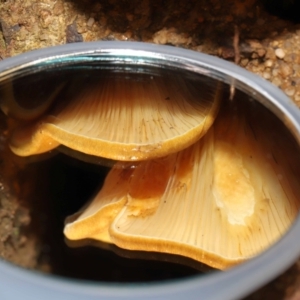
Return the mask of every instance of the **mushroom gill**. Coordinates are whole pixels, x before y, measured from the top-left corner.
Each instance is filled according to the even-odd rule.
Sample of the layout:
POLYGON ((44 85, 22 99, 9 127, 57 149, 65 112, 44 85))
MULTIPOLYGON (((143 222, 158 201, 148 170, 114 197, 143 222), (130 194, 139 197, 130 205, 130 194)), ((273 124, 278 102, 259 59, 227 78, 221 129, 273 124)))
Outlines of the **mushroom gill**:
POLYGON ((283 126, 270 114, 255 112, 241 104, 235 105, 227 103, 220 112, 213 126, 202 139, 186 149, 166 157, 142 162, 131 168, 129 164, 125 169, 118 163, 112 169, 107 178, 101 191, 91 203, 79 213, 67 220, 64 232, 67 238, 72 240, 90 238, 112 243, 126 249, 170 253, 186 256, 216 268, 224 269, 250 258, 264 250, 278 239, 287 230, 294 220, 299 210, 300 188, 297 181, 300 177, 299 149, 283 126), (264 121, 262 128, 260 121, 261 117, 264 121))
POLYGON ((167 76, 152 76, 148 74, 128 74, 120 76, 116 74, 108 78, 100 78, 95 84, 91 84, 76 95, 69 101, 59 101, 55 108, 37 122, 17 128, 12 135, 10 141, 10 146, 15 155, 26 156, 42 153, 55 148, 61 144, 78 151, 88 154, 122 161, 143 160, 160 157, 182 150, 195 142, 206 132, 213 122, 218 111, 221 95, 221 88, 208 88, 208 92, 201 89, 182 77, 175 74, 167 76))

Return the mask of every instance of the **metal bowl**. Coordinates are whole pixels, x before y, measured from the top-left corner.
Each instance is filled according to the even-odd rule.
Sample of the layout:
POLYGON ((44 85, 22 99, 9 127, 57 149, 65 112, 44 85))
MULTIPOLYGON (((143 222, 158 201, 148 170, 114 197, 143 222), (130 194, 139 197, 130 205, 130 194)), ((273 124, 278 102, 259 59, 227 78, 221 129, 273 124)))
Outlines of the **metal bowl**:
MULTIPOLYGON (((120 299, 220 299, 237 299, 243 297, 262 286, 287 269, 298 257, 300 253, 300 244, 297 239, 300 234, 300 219, 299 216, 292 226, 281 239, 272 246, 268 250, 247 262, 223 272, 219 272, 177 280, 140 284, 129 284, 83 281, 43 274, 33 271, 25 270, 6 261, 0 261, 0 291, 1 299, 61 299, 65 300, 120 299)), ((191 71, 225 83, 241 91, 270 110, 285 124, 296 140, 300 145, 300 113, 295 105, 280 90, 261 78, 229 62, 207 55, 179 48, 142 43, 128 42, 93 42, 91 43, 77 43, 34 51, 4 60, 0 63, 0 83, 14 76, 33 74, 39 70, 54 67, 69 66, 75 63, 95 61, 138 66, 173 67, 191 71)))

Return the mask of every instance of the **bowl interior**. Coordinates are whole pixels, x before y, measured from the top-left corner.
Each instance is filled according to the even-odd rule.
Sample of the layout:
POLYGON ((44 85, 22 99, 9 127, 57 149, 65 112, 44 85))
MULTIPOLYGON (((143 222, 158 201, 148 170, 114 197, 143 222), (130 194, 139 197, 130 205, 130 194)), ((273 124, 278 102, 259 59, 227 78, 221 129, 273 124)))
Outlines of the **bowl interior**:
MULTIPOLYGON (((25 159, 18 163, 27 166, 22 171, 22 177, 38 176, 39 180, 33 178, 30 183, 32 191, 25 200, 33 212, 31 229, 33 234, 39 237, 42 246, 39 258, 41 265, 49 265, 52 275, 42 279, 48 282, 47 289, 59 291, 63 295, 59 286, 54 288, 57 278, 52 278, 53 274, 66 277, 65 286, 69 288, 78 285, 69 278, 94 281, 98 283, 92 289, 89 283, 80 283, 82 289, 80 293, 91 298, 97 295, 104 295, 103 283, 118 283, 155 282, 143 287, 137 287, 138 293, 148 295, 149 299, 162 293, 162 282, 167 289, 167 296, 174 295, 174 285, 181 288, 174 299, 181 299, 183 291, 194 297, 198 292, 208 296, 213 294, 215 299, 228 299, 235 294, 239 297, 245 295, 289 266, 300 251, 299 247, 289 247, 293 238, 300 230, 298 219, 284 236, 265 252, 246 263, 225 272, 217 271, 191 259, 175 255, 123 250, 115 246, 87 241, 84 247, 65 242, 62 232, 65 217, 81 208, 103 183, 105 177, 112 164, 110 160, 100 160, 92 156, 84 155, 74 157, 66 148, 62 148, 57 156, 55 150, 49 155, 25 159), (283 249, 289 248, 281 262, 274 264, 271 271, 272 259, 283 249), (229 292, 235 284, 234 280, 239 280, 241 288, 234 292, 229 292), (260 274, 250 284, 246 281, 256 273, 260 274), (212 287, 221 282, 219 292, 212 287)), ((231 102, 237 106, 241 103, 249 111, 257 111, 263 127, 265 116, 273 115, 275 127, 281 129, 275 134, 288 136, 292 143, 299 144, 299 114, 294 105, 277 89, 261 79, 233 65, 208 56, 179 49, 140 45, 126 45, 106 44, 83 45, 81 49, 72 50, 68 47, 57 47, 51 57, 46 51, 10 60, 0 70, 0 90, 2 111, 10 118, 22 119, 26 122, 33 122, 54 106, 57 97, 62 104, 72 98, 81 90, 96 84, 95 78, 109 78, 113 76, 168 76, 174 73, 188 80, 199 89, 203 97, 209 97, 214 89, 221 84, 224 92, 223 101, 231 102)), ((33 272, 28 282, 33 283, 40 280, 33 272)), ((0 262, 5 274, 10 266, 4 262, 0 262)), ((125 291, 129 291, 126 284, 113 287, 125 291)), ((112 291, 109 297, 122 297, 120 293, 112 291)), ((25 270, 14 269, 17 273, 25 270)), ((13 156, 8 159, 17 161, 13 156)), ((13 279, 16 273, 10 273, 13 279)))

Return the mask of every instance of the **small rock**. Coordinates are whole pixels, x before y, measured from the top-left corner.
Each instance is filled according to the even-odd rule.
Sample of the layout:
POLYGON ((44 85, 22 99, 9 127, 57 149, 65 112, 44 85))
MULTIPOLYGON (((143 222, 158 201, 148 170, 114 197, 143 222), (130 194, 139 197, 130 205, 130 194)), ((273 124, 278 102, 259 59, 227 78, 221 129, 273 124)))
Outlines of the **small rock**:
POLYGON ((262 78, 269 79, 271 78, 271 76, 270 72, 264 71, 262 75, 264 77, 262 78))
POLYGON ((257 53, 259 57, 261 57, 265 56, 266 52, 266 50, 262 48, 261 48, 257 50, 257 53))
POLYGON ((295 93, 295 88, 291 86, 291 87, 286 88, 284 91, 285 92, 287 96, 292 97, 295 93))
POLYGON ((296 102, 300 102, 300 93, 298 92, 297 92, 294 98, 296 102))
POLYGON ((272 67, 273 65, 273 61, 269 59, 266 61, 265 62, 265 66, 268 67, 272 67))
POLYGON ((252 40, 247 40, 247 42, 250 46, 252 49, 256 49, 261 48, 263 47, 261 43, 262 42, 257 41, 259 40, 254 40, 254 39, 252 40))
POLYGON ((92 27, 95 22, 95 19, 92 17, 90 17, 87 22, 87 26, 90 27, 92 27))
POLYGON ((279 69, 279 73, 284 77, 286 77, 292 74, 293 72, 293 71, 290 65, 281 61, 280 60, 279 69))
POLYGON ((234 49, 231 47, 221 47, 219 50, 219 52, 222 57, 222 58, 227 59, 234 58, 235 54, 234 49))
POLYGON ((83 38, 81 34, 79 34, 77 30, 77 26, 75 22, 73 22, 73 23, 67 26, 66 31, 66 42, 68 43, 83 42, 83 38))
POLYGON ((259 60, 258 59, 254 59, 251 61, 250 62, 252 65, 257 67, 258 65, 259 67, 259 60))
POLYGON ((277 77, 279 75, 279 71, 278 68, 274 68, 272 71, 272 75, 273 77, 277 77))
POLYGON ((294 74, 298 77, 300 77, 300 64, 293 64, 293 68, 294 74))
POLYGON ((275 50, 275 54, 277 58, 282 59, 284 58, 285 54, 284 50, 280 48, 278 48, 275 50))
POLYGON ((13 37, 14 33, 20 30, 20 26, 17 24, 13 26, 8 26, 1 18, 0 20, 0 31, 2 31, 3 37, 6 43, 6 44, 10 44, 11 41, 13 37))
POLYGON ((41 42, 42 41, 47 41, 48 39, 48 34, 40 34, 39 38, 41 42))
POLYGON ((252 59, 255 59, 259 57, 258 54, 259 53, 253 52, 251 56, 252 59))
POLYGON ((60 15, 64 13, 64 6, 63 2, 61 2, 57 1, 54 6, 53 9, 54 16, 55 15, 60 15))
POLYGON ((156 32, 153 36, 153 42, 157 44, 166 44, 179 45, 183 44, 190 45, 192 41, 192 37, 191 37, 187 34, 178 33, 176 29, 174 28, 164 28, 159 31, 156 32))
POLYGON ((293 63, 297 61, 297 56, 299 56, 295 53, 291 53, 286 55, 285 54, 284 61, 288 63, 293 63))
POLYGON ((276 57, 275 52, 273 48, 269 47, 267 50, 266 54, 266 58, 269 59, 273 60, 277 58, 276 57))
POLYGON ((249 59, 245 58, 243 58, 240 63, 241 66, 246 67, 249 62, 249 59))
POLYGON ((278 77, 275 77, 272 81, 273 84, 277 86, 279 86, 283 83, 282 82, 278 77))

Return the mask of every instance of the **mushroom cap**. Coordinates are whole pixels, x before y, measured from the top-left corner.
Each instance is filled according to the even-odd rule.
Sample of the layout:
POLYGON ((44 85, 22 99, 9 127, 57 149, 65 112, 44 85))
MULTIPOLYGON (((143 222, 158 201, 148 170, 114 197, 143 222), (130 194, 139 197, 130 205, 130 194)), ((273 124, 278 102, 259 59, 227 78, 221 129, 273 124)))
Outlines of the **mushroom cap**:
POLYGON ((221 95, 221 86, 204 88, 190 81, 175 74, 170 74, 166 76, 152 76, 148 74, 130 74, 126 76, 114 76, 107 78, 100 78, 96 84, 92 84, 78 93, 71 100, 59 102, 54 110, 49 112, 37 122, 17 128, 12 135, 10 141, 10 146, 13 152, 21 156, 27 156, 42 153, 55 148, 61 144, 73 149, 84 153, 122 161, 142 160, 164 156, 186 148, 198 140, 209 128, 212 124, 218 111, 221 95))
POLYGON ((99 226, 106 215, 108 209, 111 220, 105 224, 105 241, 126 249, 161 252, 177 254, 192 258, 216 268, 225 269, 252 257, 264 250, 281 237, 292 224, 299 210, 300 204, 300 188, 298 182, 300 176, 299 149, 297 144, 292 140, 283 126, 269 114, 252 113, 247 106, 230 104, 222 109, 214 125, 202 139, 188 148, 163 158, 141 162, 133 168, 120 169, 121 165, 116 164, 105 182, 103 189, 85 211, 66 225, 64 233, 68 239, 98 238, 99 226), (117 197, 111 197, 103 191, 106 186, 117 182, 119 187, 117 197), (83 221, 85 225, 84 230, 79 230, 83 221), (264 120, 264 127, 261 127, 260 119, 264 120), (106 195, 110 199, 108 204, 106 195))

